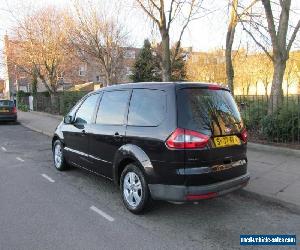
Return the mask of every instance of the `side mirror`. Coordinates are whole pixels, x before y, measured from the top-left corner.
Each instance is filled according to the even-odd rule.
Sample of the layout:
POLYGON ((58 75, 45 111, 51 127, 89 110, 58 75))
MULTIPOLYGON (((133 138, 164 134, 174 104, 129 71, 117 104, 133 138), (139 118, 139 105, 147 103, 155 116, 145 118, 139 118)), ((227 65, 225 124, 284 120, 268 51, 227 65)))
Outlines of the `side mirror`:
POLYGON ((70 115, 68 115, 64 117, 64 123, 67 124, 72 124, 74 121, 74 117, 70 115))

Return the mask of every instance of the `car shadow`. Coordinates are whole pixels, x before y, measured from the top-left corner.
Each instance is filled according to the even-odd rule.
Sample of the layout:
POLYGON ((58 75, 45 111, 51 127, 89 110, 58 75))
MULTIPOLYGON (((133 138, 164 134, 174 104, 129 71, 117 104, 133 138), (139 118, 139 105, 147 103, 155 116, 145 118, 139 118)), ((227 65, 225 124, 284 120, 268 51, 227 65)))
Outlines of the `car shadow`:
POLYGON ((11 126, 16 125, 20 125, 20 124, 17 120, 16 122, 6 121, 0 121, 0 126, 10 125, 11 126))

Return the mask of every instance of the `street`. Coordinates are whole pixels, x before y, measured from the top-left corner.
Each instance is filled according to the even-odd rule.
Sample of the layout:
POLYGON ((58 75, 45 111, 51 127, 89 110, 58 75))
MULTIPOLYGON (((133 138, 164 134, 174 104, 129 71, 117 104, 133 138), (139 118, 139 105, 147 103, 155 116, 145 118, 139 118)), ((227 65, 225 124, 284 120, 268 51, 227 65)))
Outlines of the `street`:
POLYGON ((293 234, 300 235, 300 213, 263 200, 251 198, 239 191, 229 195, 212 200, 203 201, 198 204, 191 204, 177 205, 164 202, 156 202, 151 211, 139 217, 128 212, 122 204, 118 188, 109 181, 101 177, 95 176, 81 169, 73 168, 65 172, 58 172, 52 165, 51 138, 19 125, 9 124, 0 124, 0 249, 240 249, 239 240, 240 234, 293 234))

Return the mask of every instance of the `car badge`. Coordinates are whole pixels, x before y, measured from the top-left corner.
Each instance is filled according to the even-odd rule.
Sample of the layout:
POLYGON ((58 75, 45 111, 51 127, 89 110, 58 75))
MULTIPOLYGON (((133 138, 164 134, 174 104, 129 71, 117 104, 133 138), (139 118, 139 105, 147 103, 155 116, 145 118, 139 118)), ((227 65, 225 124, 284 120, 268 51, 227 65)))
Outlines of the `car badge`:
POLYGON ((225 131, 226 133, 230 133, 231 132, 231 128, 227 127, 225 127, 225 131))

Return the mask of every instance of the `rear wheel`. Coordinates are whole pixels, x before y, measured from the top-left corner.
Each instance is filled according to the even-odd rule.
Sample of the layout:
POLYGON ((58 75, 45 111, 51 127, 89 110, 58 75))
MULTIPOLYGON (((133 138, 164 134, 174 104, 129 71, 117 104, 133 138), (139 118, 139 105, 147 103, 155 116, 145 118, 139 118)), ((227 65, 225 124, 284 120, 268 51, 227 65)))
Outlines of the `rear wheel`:
POLYGON ((135 164, 130 164, 126 166, 121 175, 120 184, 121 194, 123 202, 127 209, 134 214, 138 214, 144 211, 149 204, 151 200, 149 189, 143 173, 135 164))
POLYGON ((64 157, 63 152, 63 146, 61 141, 60 140, 56 140, 53 145, 53 155, 54 165, 57 170, 62 171, 67 169, 67 164, 64 157))

